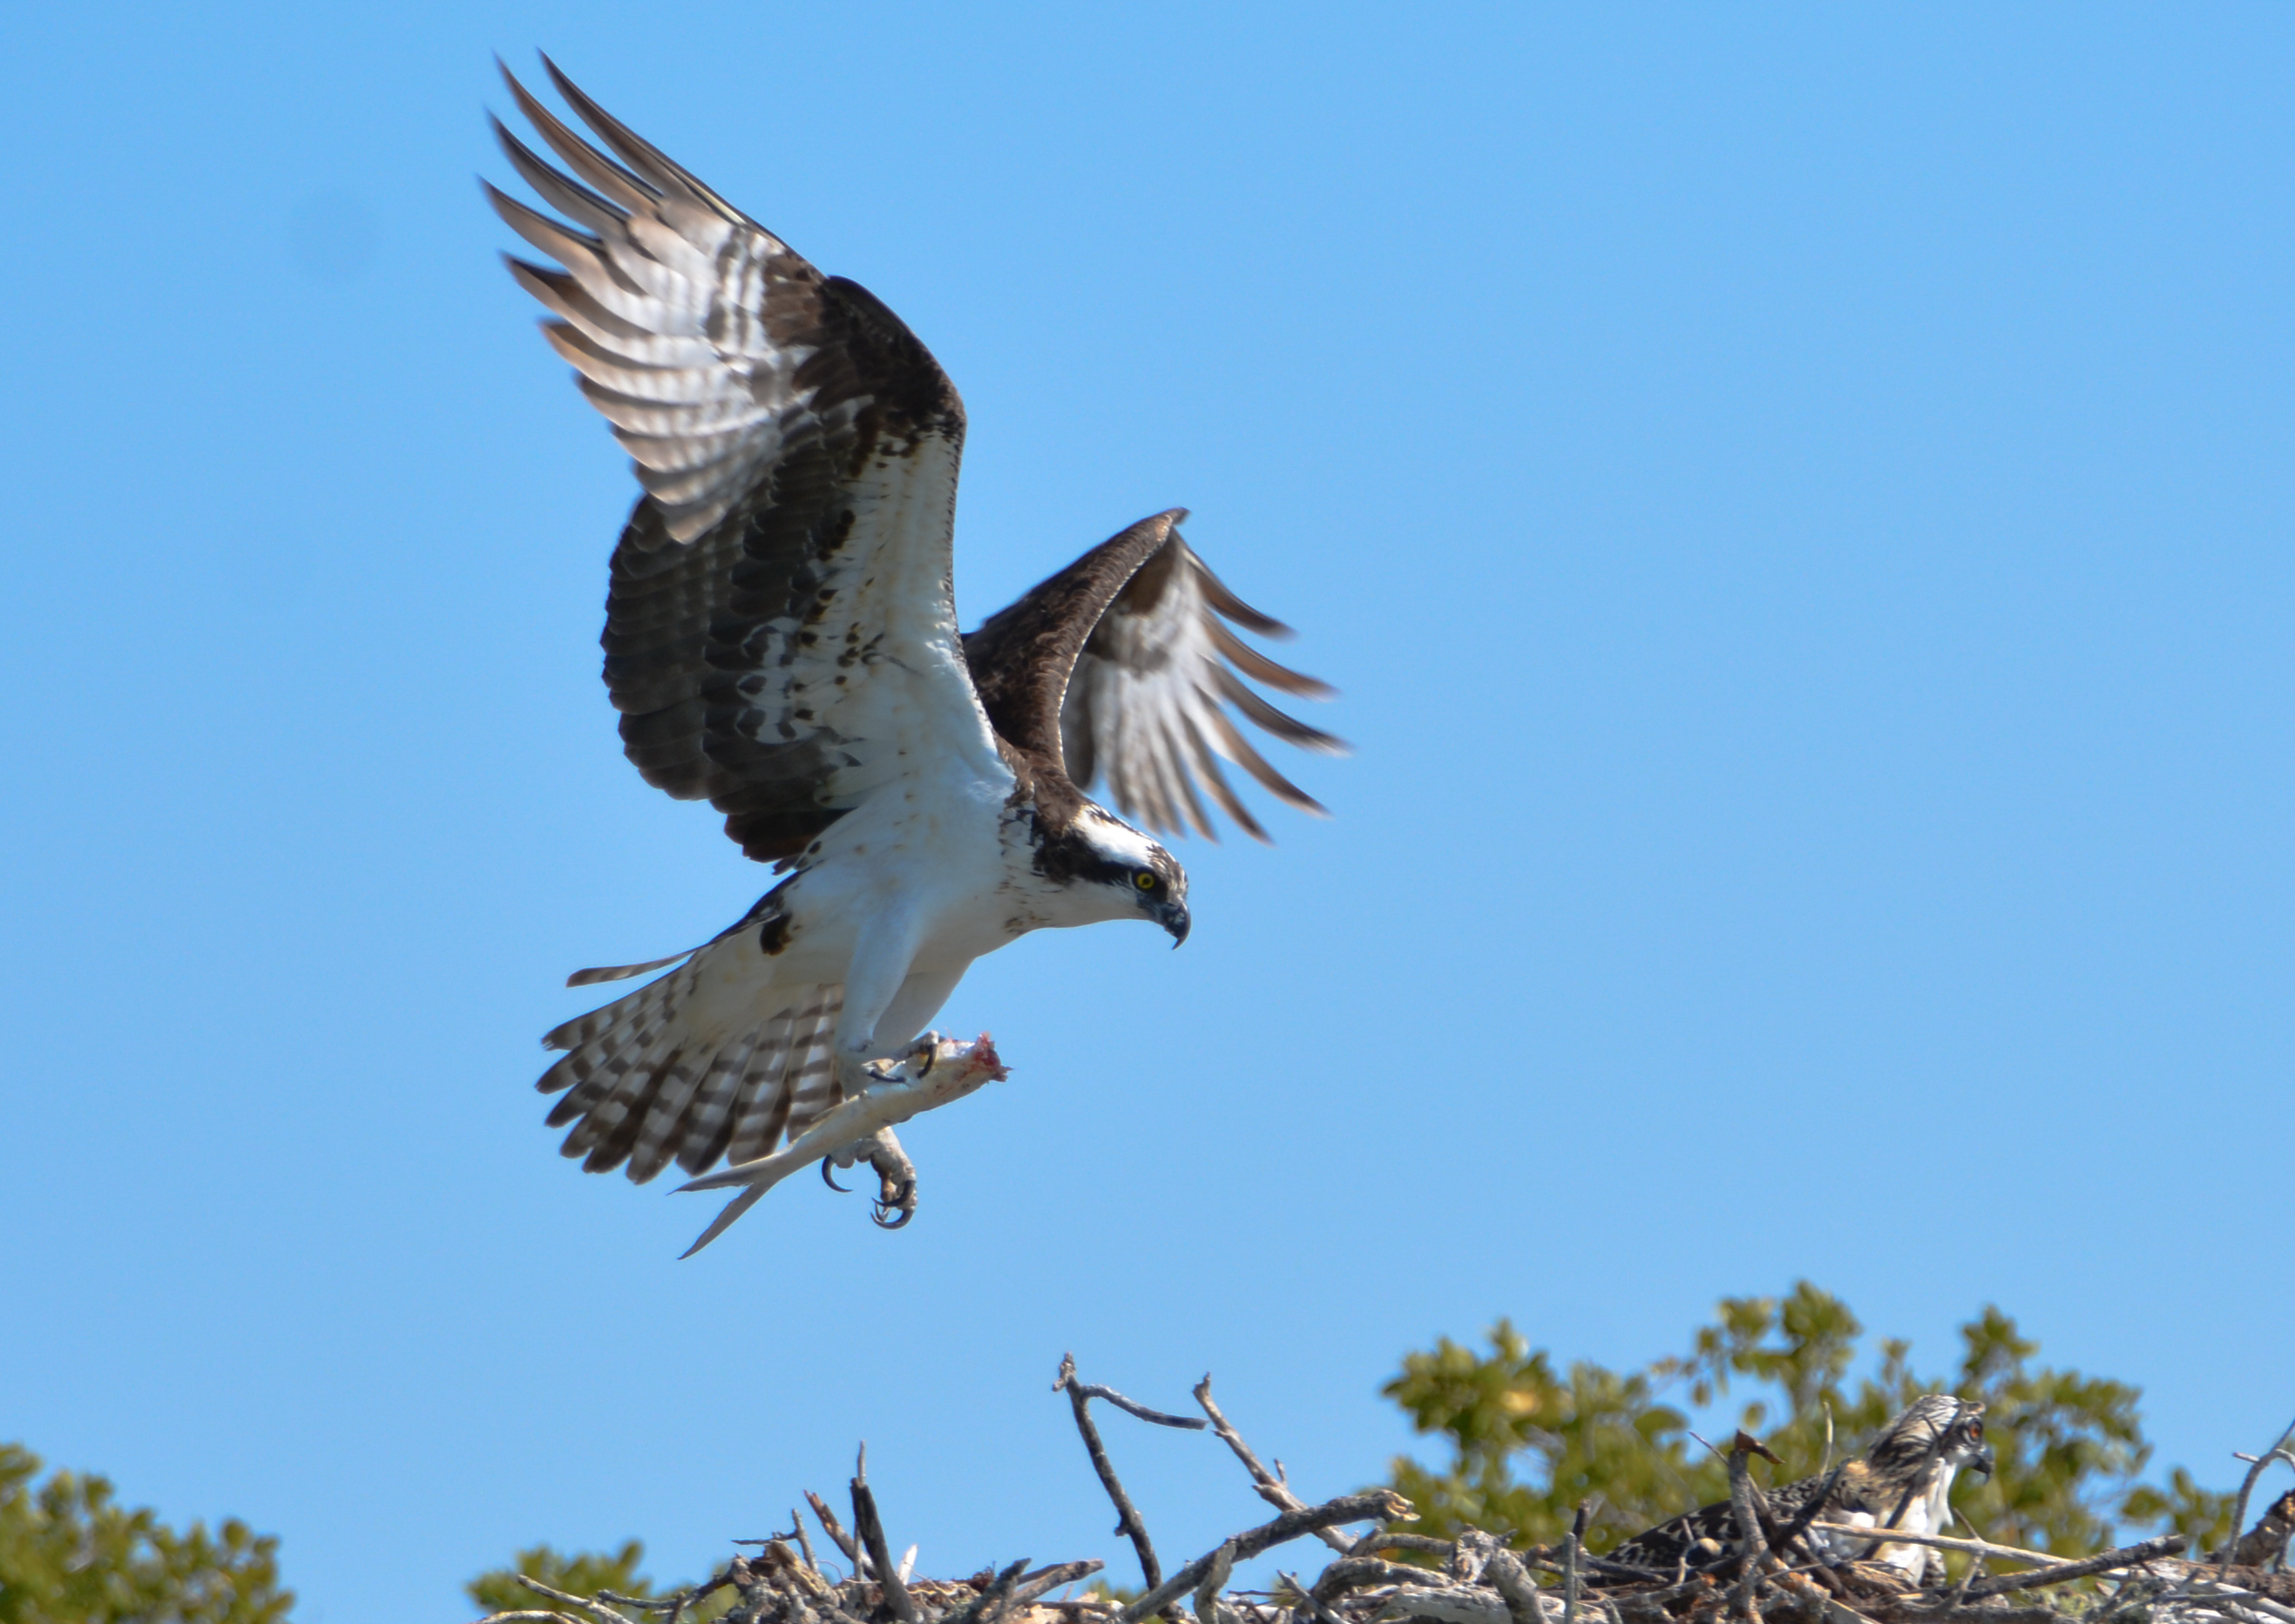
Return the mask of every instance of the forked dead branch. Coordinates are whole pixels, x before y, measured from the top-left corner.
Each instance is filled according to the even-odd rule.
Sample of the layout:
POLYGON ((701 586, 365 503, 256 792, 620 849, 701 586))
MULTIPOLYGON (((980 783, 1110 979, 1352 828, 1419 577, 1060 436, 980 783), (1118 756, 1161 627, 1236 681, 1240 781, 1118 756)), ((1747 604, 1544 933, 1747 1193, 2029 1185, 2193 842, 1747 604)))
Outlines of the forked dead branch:
MULTIPOLYGON (((1879 1549, 1873 1522, 1836 1522, 1814 1514, 1823 1493, 1792 1517, 1777 1514, 1749 1468, 1767 1449, 1741 1432, 1727 1451, 1736 1543, 1726 1560, 1662 1573, 1585 1552, 1586 1507, 1559 1543, 1515 1552, 1500 1537, 1472 1529, 1443 1539, 1395 1527, 1416 1516, 1408 1500, 1382 1489, 1309 1504, 1259 1457, 1212 1398, 1208 1375, 1193 1391, 1204 1419, 1165 1414, 1078 1376, 1073 1358, 1063 1357, 1053 1390, 1066 1394, 1085 1452, 1136 1555, 1144 1589, 1135 1597, 1073 1592, 1104 1566, 1092 1558, 1033 1567, 1025 1558, 947 1582, 913 1578, 914 1546, 897 1563, 862 1458, 850 1484, 851 1530, 820 1495, 805 1497, 842 1569, 819 1560, 799 1513, 787 1532, 734 1543, 760 1548, 733 1559, 706 1582, 665 1596, 574 1595, 527 1578, 535 1605, 492 1614, 479 1624, 690 1624, 704 1616, 736 1624, 1144 1624, 1155 1617, 1180 1624, 2295 1624, 2295 1573, 2289 1571, 2295 1491, 2281 1497, 2225 1548, 2188 1560, 2179 1534, 2076 1557, 1888 1526, 1888 1543, 1960 1554, 1970 1564, 1960 1578, 1915 1584, 1901 1566, 1864 1559, 1879 1549), (1149 1424, 1213 1432, 1278 1515, 1231 1535, 1166 1577, 1143 1518, 1123 1486, 1090 1408, 1096 1400, 1149 1424), (1271 1589, 1231 1589, 1237 1565, 1312 1535, 1335 1554, 1311 1581, 1278 1566, 1271 1589)), ((2256 1456, 2237 1499, 2242 1519, 2258 1479, 2275 1462, 2295 1468, 2295 1425, 2268 1450, 2256 1456)))

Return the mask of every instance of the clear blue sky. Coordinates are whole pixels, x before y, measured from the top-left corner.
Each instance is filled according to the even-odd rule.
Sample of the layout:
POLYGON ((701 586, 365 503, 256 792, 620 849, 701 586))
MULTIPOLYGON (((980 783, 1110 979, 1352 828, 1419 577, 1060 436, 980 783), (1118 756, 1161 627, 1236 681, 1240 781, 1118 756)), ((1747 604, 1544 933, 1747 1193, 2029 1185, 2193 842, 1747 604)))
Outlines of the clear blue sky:
MULTIPOLYGON (((2280 6, 1078 7, 433 4, 16 7, 1 66, 12 355, 0 412, 12 506, 0 878, 10 1171, 0 1185, 0 1431, 180 1518, 235 1514, 279 1534, 306 1622, 458 1619, 460 1581, 525 1542, 649 1541, 657 1574, 693 1573, 845 1476, 864 1435, 894 1534, 932 1571, 1122 1552, 1049 1382, 1057 1359, 1169 1405, 1207 1367, 1251 1435, 1311 1494, 1376 1479, 1408 1431, 1375 1391, 1405 1350, 1510 1315, 1556 1355, 1634 1362, 1678 1347, 1716 1298, 1817 1279, 1940 1369, 1959 1321, 1997 1300, 2061 1362, 2141 1383, 2161 1453, 2217 1485, 2295 1409, 2290 1263, 2291 405, 2295 405, 2295 14, 2280 6), (632 492, 625 461, 535 333, 471 176, 510 177, 485 132, 494 51, 526 64, 534 47, 825 268, 864 282, 935 347, 970 406, 957 570, 967 624, 1124 523, 1171 504, 1238 592, 1294 622, 1357 757, 1295 766, 1336 819, 1274 815, 1278 847, 1189 843, 1197 928, 1181 953, 1148 928, 1040 934, 976 969, 943 1024, 997 1034, 1013 1078, 912 1129, 925 1206, 908 1233, 875 1232, 862 1200, 793 1182, 698 1260, 674 1260, 714 1206, 562 1163, 530 1087, 570 968, 673 951, 734 918, 766 877, 623 763, 594 667, 603 561, 632 492)), ((1116 1447, 1166 1549, 1199 1549, 1258 1508, 1211 1444, 1123 1430, 1116 1447)))

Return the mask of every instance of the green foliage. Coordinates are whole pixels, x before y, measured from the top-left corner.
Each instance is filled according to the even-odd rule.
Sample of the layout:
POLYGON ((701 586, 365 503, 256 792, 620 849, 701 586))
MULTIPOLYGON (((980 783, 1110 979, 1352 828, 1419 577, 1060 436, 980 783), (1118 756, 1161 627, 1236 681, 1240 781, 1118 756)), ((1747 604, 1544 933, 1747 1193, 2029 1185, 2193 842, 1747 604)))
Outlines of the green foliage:
POLYGON ((274 1538, 257 1536, 237 1519, 225 1521, 213 1536, 198 1522, 182 1534, 169 1528, 149 1508, 128 1509, 114 1503, 112 1485, 102 1477, 56 1472, 35 1489, 41 1460, 17 1444, 0 1444, 0 1624, 277 1624, 287 1618, 294 1595, 278 1587, 274 1538))
MULTIPOLYGON (((656 1595, 649 1581, 637 1571, 643 1558, 643 1543, 632 1538, 612 1554, 588 1552, 562 1555, 545 1544, 518 1552, 510 1566, 483 1573, 465 1586, 466 1592, 485 1613, 548 1607, 550 1604, 518 1581, 521 1574, 568 1594, 594 1598, 601 1590, 641 1598, 656 1595)), ((705 1624, 722 1617, 735 1603, 730 1588, 706 1599, 684 1615, 695 1624, 705 1624)), ((671 1586, 664 1595, 685 1587, 671 1586)))
POLYGON ((2164 1523, 2168 1530, 2186 1534, 2193 1552, 2205 1552, 2225 1546, 2232 1537, 2231 1520, 2236 1499, 2234 1491, 2213 1491, 2199 1488, 2185 1467, 2173 1467, 2165 1489, 2141 1484, 2128 1495, 2122 1514, 2128 1522, 2142 1525, 2164 1523))
MULTIPOLYGON (((1908 1342, 1883 1340, 1869 1371, 1851 1383, 1864 1327, 1840 1299, 1801 1281, 1785 1298, 1725 1298, 1716 1322, 1695 1331, 1689 1351, 1625 1375, 1579 1361, 1564 1375, 1506 1319, 1491 1329, 1487 1355, 1442 1339, 1433 1351, 1407 1354, 1401 1373, 1382 1390, 1409 1414, 1418 1430, 1449 1439, 1452 1459, 1440 1471, 1405 1457, 1394 1462, 1392 1486, 1419 1506, 1424 1526, 1446 1534, 1469 1524, 1540 1544, 1560 1538, 1580 1502, 1597 1502, 1587 1544, 1597 1553, 1677 1513, 1727 1498, 1726 1465, 1691 1437, 1688 1415, 1662 1400, 1676 1391, 1699 1411, 1738 1398, 1735 1424, 1760 1437, 1783 1461, 1777 1482, 1816 1473, 1832 1460, 1853 1452, 1919 1393, 1942 1390, 1982 1401, 1999 1468, 1989 1482, 1963 1474, 1955 1503, 1990 1539, 2054 1552, 2086 1552, 2110 1543, 2115 1522, 2169 1524, 2197 1538, 2221 1538, 2230 1498, 2200 1489, 2179 1469, 2164 1491, 2135 1481, 2152 1455, 2138 1422, 2136 1387, 2031 1364, 2038 1345, 2019 1335, 2013 1320, 1991 1306, 1962 1328, 1963 1357, 1955 1375, 1925 1379, 1913 1374, 1908 1342)), ((1714 1422, 1717 1442, 1730 1430, 1727 1418, 1714 1422)))

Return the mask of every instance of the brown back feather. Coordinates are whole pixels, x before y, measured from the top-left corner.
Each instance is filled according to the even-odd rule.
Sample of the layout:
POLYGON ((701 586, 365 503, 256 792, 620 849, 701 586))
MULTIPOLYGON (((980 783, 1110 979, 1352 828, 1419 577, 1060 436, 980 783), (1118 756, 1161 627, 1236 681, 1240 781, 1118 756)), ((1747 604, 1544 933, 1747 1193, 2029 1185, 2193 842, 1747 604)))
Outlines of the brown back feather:
POLYGON ((1080 803, 1082 797, 1070 781, 1062 747, 1060 714, 1070 677, 1086 642, 1110 605, 1164 547, 1188 510, 1177 508, 1138 522, 1088 552, 965 637, 964 645, 972 679, 992 728, 1033 769, 1040 804, 1049 789, 1080 803))

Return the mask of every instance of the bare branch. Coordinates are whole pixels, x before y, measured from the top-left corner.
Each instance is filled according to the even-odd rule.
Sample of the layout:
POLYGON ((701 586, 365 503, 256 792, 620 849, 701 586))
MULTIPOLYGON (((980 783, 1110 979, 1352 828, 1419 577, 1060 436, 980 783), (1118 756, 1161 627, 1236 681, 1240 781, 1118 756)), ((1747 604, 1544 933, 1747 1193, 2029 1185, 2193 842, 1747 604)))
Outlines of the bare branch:
POLYGON ((1752 1440, 1740 1430, 1727 1457, 1729 1498, 1742 1546, 1738 1604, 1748 1624, 1762 1624, 1755 1593, 1768 1549, 1754 1507, 1749 1465, 1752 1440))
POLYGON ((1544 1624, 1536 1587, 1517 1556, 1501 1547, 1490 1554, 1484 1572, 1505 1602, 1513 1624, 1544 1624))
POLYGON ((862 1571, 862 1559, 853 1539, 845 1530, 833 1511, 819 1495, 807 1489, 804 1495, 829 1537, 853 1566, 856 1577, 862 1571))
POLYGON ((1197 1624, 1226 1624, 1219 1600, 1220 1592, 1226 1585, 1231 1573, 1236 1543, 1231 1538, 1215 1550, 1195 1591, 1194 1598, 1197 1624))
POLYGON ((1446 1583, 1433 1587, 1400 1591, 1386 1598, 1371 1616, 1374 1620, 1398 1620, 1423 1618, 1441 1620, 1442 1624, 1512 1624, 1511 1614, 1498 1597, 1479 1587, 1446 1583))
POLYGON ((2237 1546, 2243 1532, 2246 1514, 2254 1486, 2272 1460, 2283 1460, 2295 1468, 2295 1453, 2290 1453, 2289 1446, 2295 1441, 2295 1421, 2291 1423, 2271 1449, 2254 1460, 2243 1480, 2236 1499, 2229 1538, 2222 1552, 2223 1564, 2227 1566, 2230 1554, 2237 1546))
POLYGON ((2002 1609, 1975 1607, 1925 1606, 1911 1597, 1882 1597, 1868 1603, 1866 1611, 1881 1624, 2066 1624, 2063 1615, 2044 1606, 2002 1609))
POLYGON ((602 1589, 595 1593, 598 1600, 647 1612, 676 1613, 731 1581, 729 1574, 722 1573, 707 1581, 658 1597, 634 1596, 602 1589))
MULTIPOLYGON (((1112 1403, 1119 1400, 1108 1390, 1078 1383, 1072 1354, 1065 1353, 1052 1391, 1067 1392, 1076 1424, 1092 1465, 1120 1517, 1116 1531, 1130 1538, 1140 1564, 1145 1583, 1151 1592, 1160 1588, 1164 1583, 1160 1564, 1145 1526, 1115 1473, 1088 1409, 1090 1398, 1106 1395, 1112 1403)), ((1159 1415, 1123 1400, 1119 1406, 1154 1421, 1159 1415)), ((1203 1424, 1178 1418, 1165 1418, 1183 1426, 1198 1427, 1203 1424)))
MULTIPOLYGON (((1390 1490, 1379 1489, 1335 1499, 1321 1506, 1289 1513, 1234 1537, 1234 1561, 1246 1561, 1269 1549, 1320 1528, 1375 1520, 1399 1520, 1414 1514, 1409 1501, 1390 1490)), ((1217 1553, 1200 1557, 1123 1610, 1122 1624, 1136 1624, 1198 1583, 1217 1553)))
POLYGON ((2258 1614, 2275 1624, 2295 1624, 2295 1609, 2283 1605, 2246 1587, 2203 1579, 2193 1573, 2174 1594, 2200 1596, 2213 1601, 2226 1601, 2252 1616, 2258 1614))
POLYGON ((1353 1542, 1351 1555, 1367 1556, 1380 1549, 1401 1549, 1443 1556, 1447 1563, 1453 1553, 1453 1542, 1428 1536, 1400 1532, 1381 1529, 1366 1535, 1353 1542))
POLYGON ((885 1592, 885 1601, 902 1624, 921 1624, 919 1612, 892 1560, 873 1495, 865 1479, 865 1445, 862 1461, 850 1484, 854 1516, 854 1536, 867 1550, 875 1575, 885 1592))
MULTIPOLYGON (((1919 1533, 1899 1530, 1886 1530, 1888 1543, 1910 1544, 2043 1566, 2059 1564, 2065 1560, 2062 1555, 2040 1552, 1981 1540, 1919 1533)), ((1871 1538, 1877 1530, 1870 1527, 1817 1521, 1809 1525, 1818 1531, 1871 1538)))
MULTIPOLYGON (((1015 1608, 1036 1604, 1041 1596, 1050 1590, 1077 1582, 1102 1571, 1105 1564, 1098 1559, 1087 1559, 1050 1565, 1023 1576, 1014 1592, 1012 1604, 1015 1608)), ((1092 1604, 1073 1604, 1078 1605, 1089 1605, 1092 1604)))
POLYGON ((1584 1530, 1588 1518, 1587 1506, 1582 1501, 1576 1509, 1572 1528, 1566 1537, 1564 1550, 1564 1605, 1563 1624, 1577 1624, 1581 1592, 1580 1562, 1584 1530))
POLYGON ((970 1601, 945 1614, 939 1624, 969 1624, 1003 1611, 1003 1604, 1027 1569, 1029 1558, 1022 1557, 996 1572, 984 1590, 970 1601))
POLYGON ((1080 1383, 1075 1378, 1072 1355, 1064 1355, 1060 1376, 1054 1385, 1054 1391, 1065 1391, 1090 1399, 1098 1399, 1112 1404, 1135 1417, 1152 1424, 1181 1430, 1205 1430, 1207 1422, 1155 1410, 1105 1385, 1080 1383))
POLYGON ((549 1600, 574 1608, 603 1624, 632 1624, 627 1616, 593 1600, 558 1590, 523 1574, 515 1576, 519 1584, 549 1600))
POLYGON ((978 1597, 941 1616, 936 1624, 992 1624, 1033 1604, 1113 1613, 1113 1608, 1096 1603, 1040 1603, 1040 1598, 1049 1590, 1071 1584, 1101 1571, 1104 1564, 1095 1559, 1056 1564, 1027 1572, 1027 1558, 1022 1558, 999 1571, 978 1597))
POLYGON ((1327 1603, 1351 1590, 1384 1584, 1401 1587, 1439 1587, 1448 1582, 1445 1574, 1423 1568, 1385 1562, 1376 1557, 1350 1556, 1327 1566, 1312 1588, 1314 1599, 1327 1603))
MULTIPOLYGON (((1300 1607, 1312 1614, 1318 1624, 1345 1624, 1339 1615, 1322 1599, 1294 1573, 1278 1570, 1278 1578, 1299 1600, 1300 1607)), ((1325 1579, 1329 1576, 1327 1569, 1325 1579)))
MULTIPOLYGON (((1215 1432, 1245 1466, 1262 1498, 1280 1511, 1303 1510, 1304 1504, 1288 1489, 1286 1484, 1264 1466, 1211 1397, 1212 1376, 1208 1373, 1192 1391, 1215 1432)), ((1318 1530, 1317 1538, 1343 1555, 1350 1554, 1357 1547, 1346 1537, 1330 1530, 1318 1530)))
POLYGON ((1967 1587, 1972 1599, 2040 1586, 2052 1585, 2136 1564, 2156 1557, 2176 1555, 2185 1548, 2189 1541, 2183 1534, 2171 1534, 2136 1544, 2115 1548, 2082 1560, 2039 1568, 2020 1574, 1989 1577, 1967 1587))

